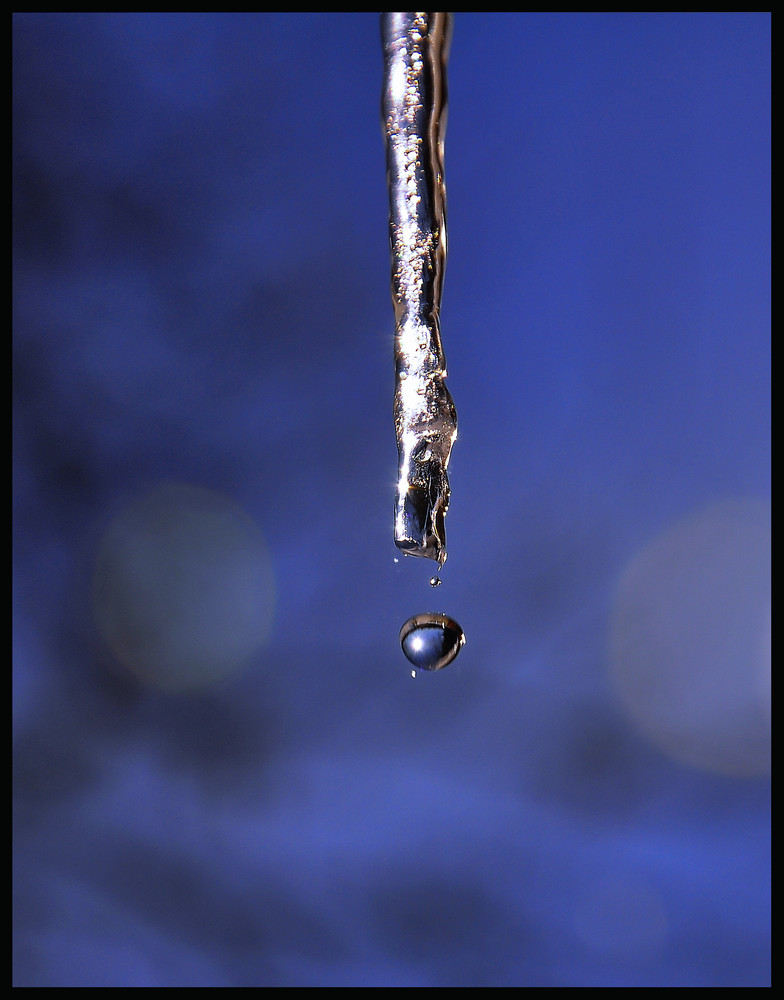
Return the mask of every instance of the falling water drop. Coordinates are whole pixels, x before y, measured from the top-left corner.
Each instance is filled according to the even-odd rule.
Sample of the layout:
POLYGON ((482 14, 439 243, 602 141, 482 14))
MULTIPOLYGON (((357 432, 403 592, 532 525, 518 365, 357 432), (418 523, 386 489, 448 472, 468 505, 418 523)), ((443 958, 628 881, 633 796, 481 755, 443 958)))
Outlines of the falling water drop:
POLYGON ((436 613, 424 613, 413 616, 401 627, 400 638, 403 651, 408 660, 419 670, 436 671, 445 667, 453 661, 466 641, 464 632, 458 623, 446 614, 436 613))
POLYGON ((442 582, 440 576, 436 575, 431 578, 429 582, 432 588, 436 588, 440 586, 442 582))

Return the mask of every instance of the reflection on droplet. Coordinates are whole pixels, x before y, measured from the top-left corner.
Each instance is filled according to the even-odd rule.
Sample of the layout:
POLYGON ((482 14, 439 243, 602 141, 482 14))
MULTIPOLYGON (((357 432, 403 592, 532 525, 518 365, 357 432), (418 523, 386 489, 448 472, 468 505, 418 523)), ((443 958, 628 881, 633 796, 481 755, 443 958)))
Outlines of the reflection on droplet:
POLYGON ((440 587, 442 582, 440 577, 436 575, 431 578, 429 582, 432 588, 440 587))
POLYGON ((128 507, 109 527, 104 536, 94 570, 94 613, 99 630, 119 661, 148 683, 172 691, 202 687, 243 668, 266 640, 272 620, 274 583, 264 538, 251 520, 228 496, 178 482, 159 486, 128 507))
POLYGON ((434 613, 423 613, 412 617, 401 627, 400 638, 403 651, 408 660, 419 670, 436 671, 445 667, 453 661, 466 641, 462 628, 455 620, 444 614, 434 613))
POLYGON ((770 768, 770 688, 771 512, 769 502, 751 499, 722 502, 675 526, 651 544, 628 567, 620 582, 612 625, 611 642, 613 680, 622 705, 648 738, 675 759, 707 770, 736 775, 766 774, 770 768))

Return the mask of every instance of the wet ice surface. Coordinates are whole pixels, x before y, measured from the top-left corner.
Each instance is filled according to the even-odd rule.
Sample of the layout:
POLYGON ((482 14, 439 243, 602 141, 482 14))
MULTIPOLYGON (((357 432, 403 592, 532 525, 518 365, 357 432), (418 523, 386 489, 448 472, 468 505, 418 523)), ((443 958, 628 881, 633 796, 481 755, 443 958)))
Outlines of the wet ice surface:
POLYGON ((467 15, 457 19, 450 66, 450 252, 442 323, 462 425, 453 465, 449 559, 438 595, 471 637, 450 668, 414 684, 398 641, 401 620, 432 598, 426 562, 394 557, 391 517, 395 473, 383 151, 378 120, 380 57, 376 17, 329 15, 15 15, 15 538, 14 542, 15 986, 763 986, 769 984, 769 531, 767 246, 768 20, 759 15, 467 15), (108 620, 95 620, 95 588, 108 547, 111 588, 108 620), (141 526, 145 544, 125 547, 115 526, 141 526), (194 524, 213 526, 189 544, 194 524))

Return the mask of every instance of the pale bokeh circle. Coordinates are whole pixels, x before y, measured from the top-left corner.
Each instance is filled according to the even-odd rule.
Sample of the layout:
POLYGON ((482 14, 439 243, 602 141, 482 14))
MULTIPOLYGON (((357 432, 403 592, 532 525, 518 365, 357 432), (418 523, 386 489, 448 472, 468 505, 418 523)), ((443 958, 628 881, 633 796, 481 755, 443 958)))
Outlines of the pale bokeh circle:
POLYGON ((657 954, 665 944, 669 931, 669 923, 662 897, 653 886, 633 873, 621 872, 602 881, 586 880, 582 895, 577 899, 575 911, 575 929, 583 944, 598 955, 612 958, 637 960, 657 954))
POLYGON ((622 705, 644 735, 672 757, 699 768, 733 775, 757 775, 769 772, 771 735, 770 706, 771 508, 767 501, 750 499, 721 502, 672 527, 637 556, 621 577, 611 628, 611 668, 614 685, 622 705))
POLYGON ((266 545, 259 529, 237 504, 221 493, 182 483, 164 483, 128 506, 107 528, 96 560, 93 584, 94 612, 98 628, 118 660, 146 682, 166 690, 185 690, 202 687, 243 669, 268 638, 274 607, 274 579, 266 545))

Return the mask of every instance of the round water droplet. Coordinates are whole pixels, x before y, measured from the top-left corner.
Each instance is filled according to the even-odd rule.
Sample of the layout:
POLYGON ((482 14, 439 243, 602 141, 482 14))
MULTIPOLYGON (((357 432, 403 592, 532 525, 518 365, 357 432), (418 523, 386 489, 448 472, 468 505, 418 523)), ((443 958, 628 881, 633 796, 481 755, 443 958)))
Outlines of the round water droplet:
POLYGON ((453 661, 466 641, 463 630, 457 622, 445 614, 437 613, 424 613, 413 616, 401 627, 400 638, 403 651, 408 660, 419 670, 436 671, 445 667, 453 661))
POLYGON ((440 586, 442 582, 440 577, 436 575, 431 578, 429 582, 431 587, 435 588, 440 586))

